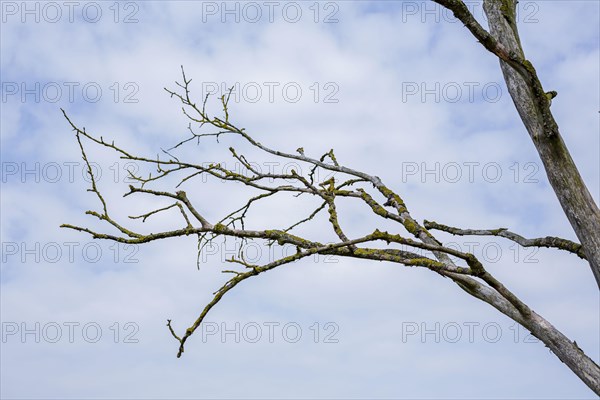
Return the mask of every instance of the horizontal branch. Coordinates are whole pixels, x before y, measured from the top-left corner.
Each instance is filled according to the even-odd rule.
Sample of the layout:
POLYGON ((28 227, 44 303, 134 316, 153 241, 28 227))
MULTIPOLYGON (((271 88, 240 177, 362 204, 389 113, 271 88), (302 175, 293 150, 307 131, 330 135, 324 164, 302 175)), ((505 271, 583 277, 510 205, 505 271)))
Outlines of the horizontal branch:
POLYGON ((505 228, 501 228, 492 230, 470 229, 462 229, 445 225, 432 221, 424 220, 424 226, 428 229, 432 229, 447 232, 456 235, 465 236, 469 235, 476 236, 496 236, 505 238, 517 243, 523 247, 543 247, 560 249, 575 254, 581 258, 586 259, 585 255, 580 244, 566 239, 551 236, 529 239, 510 231, 505 228))

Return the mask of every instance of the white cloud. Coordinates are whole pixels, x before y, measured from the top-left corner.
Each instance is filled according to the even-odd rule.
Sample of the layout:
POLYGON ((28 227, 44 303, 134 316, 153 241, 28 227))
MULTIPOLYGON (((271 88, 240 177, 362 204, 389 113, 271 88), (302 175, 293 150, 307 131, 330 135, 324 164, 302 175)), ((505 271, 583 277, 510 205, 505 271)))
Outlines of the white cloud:
MULTIPOLYGON (((287 343, 278 331, 274 344, 262 339, 257 343, 221 343, 217 334, 204 343, 199 333, 191 338, 181 359, 175 359, 177 345, 164 324, 171 317, 179 334, 188 327, 224 280, 222 253, 207 257, 196 272, 196 238, 173 239, 129 249, 102 241, 99 261, 91 260, 96 243, 88 236, 57 228, 62 222, 106 228, 84 211, 101 205, 87 188, 80 150, 58 107, 64 107, 75 123, 123 147, 153 157, 189 134, 177 100, 169 98, 163 87, 175 88, 183 63, 199 103, 204 89, 213 83, 260 89, 262 97, 256 102, 232 100, 232 117, 264 144, 290 152, 301 146, 316 157, 333 147, 341 163, 379 176, 402 196, 415 217, 470 228, 508 227, 527 236, 554 235, 575 238, 541 170, 541 164, 506 91, 497 61, 480 46, 463 27, 423 3, 360 2, 320 3, 319 20, 339 6, 336 24, 313 23, 312 3, 301 3, 304 19, 293 25, 276 10, 274 22, 221 22, 221 15, 208 12, 221 2, 146 2, 137 4, 137 24, 114 23, 111 3, 101 3, 104 19, 93 25, 78 17, 74 23, 21 22, 18 15, 1 24, 3 92, 7 82, 43 88, 40 101, 19 92, 2 100, 2 322, 33 325, 37 320, 49 335, 54 321, 67 333, 64 322, 98 323, 104 334, 97 344, 88 343, 77 329, 74 342, 35 343, 31 334, 23 344, 17 334, 2 342, 2 395, 6 397, 142 397, 146 398, 249 397, 490 397, 590 397, 590 391, 541 344, 524 343, 524 331, 515 344, 513 322, 428 271, 357 260, 305 260, 244 282, 217 306, 207 319, 230 328, 236 323, 269 323, 299 323, 304 336, 297 344, 287 343), (428 340, 401 340, 407 322, 431 329, 439 321, 443 328, 457 322, 464 335, 457 344, 428 340), (492 344, 478 330, 472 344, 465 337, 469 323, 500 325, 504 337, 492 344), (287 82, 302 88, 299 102, 285 101, 282 89, 287 82), (337 323, 339 343, 322 343, 326 322, 337 323), (138 343, 123 343, 127 321, 136 323, 138 343), (85 84, 102 88, 102 97, 96 102, 86 101, 85 84), (502 89, 499 101, 491 101, 482 90, 486 84, 502 89), (448 92, 439 100, 421 91, 437 87, 448 92), (63 90, 57 102, 48 102, 54 82, 63 90), (484 168, 499 166, 502 176, 495 182, 484 168), (448 178, 450 162, 462 176, 455 184, 448 178), (40 262, 22 249, 34 249, 38 242, 40 262), (318 321, 321 341, 314 344, 314 323, 318 321), (270 103, 267 82, 278 82, 270 103), (67 82, 76 82, 73 100, 69 99, 67 82), (447 101, 458 87, 461 94, 456 102, 447 101), (68 258, 70 242, 76 242, 73 259, 68 258), (57 164, 61 177, 53 180, 57 164), (63 253, 54 263, 56 248, 63 253), (338 103, 323 102, 328 95, 338 103), (465 375, 475 379, 465 386, 465 375)), ((598 74, 597 6, 581 2, 526 3, 521 27, 525 49, 547 88, 560 92, 552 106, 567 142, 592 192, 598 193, 598 139, 597 134, 598 74)), ((573 256, 545 249, 533 254, 522 249, 518 255, 509 241, 479 240, 479 252, 487 242, 503 252, 499 262, 488 252, 489 268, 511 288, 591 354, 598 354, 598 293, 586 264, 573 256)), ((184 223, 176 209, 143 223, 126 218, 170 203, 138 195, 126 197, 125 163, 115 155, 86 143, 90 159, 102 167, 99 183, 113 216, 143 232, 179 227, 184 223)), ((245 203, 244 191, 221 182, 196 180, 182 186, 212 222, 245 203)), ((229 161, 227 147, 231 144, 265 168, 270 158, 251 150, 237 138, 224 138, 180 151, 196 163, 229 161)), ((249 223, 257 227, 283 227, 311 209, 291 196, 256 210, 249 223)), ((375 224, 364 207, 344 203, 341 223, 353 234, 364 233, 375 224)), ((323 215, 301 232, 319 237, 331 237, 323 215)), ((120 20, 132 11, 120 3, 120 20)), ((220 112, 215 97, 207 107, 220 112)), ((236 250, 231 240, 222 252, 236 250)), ((444 240, 458 242, 456 237, 440 235, 444 240)))

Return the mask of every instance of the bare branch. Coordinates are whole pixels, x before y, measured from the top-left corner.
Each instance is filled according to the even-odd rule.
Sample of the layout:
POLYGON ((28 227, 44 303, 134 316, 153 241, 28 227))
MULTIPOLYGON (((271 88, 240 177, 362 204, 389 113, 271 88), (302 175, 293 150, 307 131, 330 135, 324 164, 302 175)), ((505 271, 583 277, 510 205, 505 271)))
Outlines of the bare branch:
POLYGON ((549 236, 539 238, 527 239, 522 236, 510 231, 506 228, 502 228, 491 230, 469 229, 463 229, 452 227, 435 222, 424 220, 424 226, 428 229, 433 229, 442 231, 461 236, 469 235, 482 236, 496 236, 506 238, 517 243, 523 247, 541 247, 554 248, 567 251, 577 255, 584 260, 586 256, 582 249, 581 245, 575 242, 557 237, 549 236))
MULTIPOLYGON (((186 228, 147 234, 135 233, 122 226, 108 216, 106 204, 92 176, 92 190, 100 200, 104 210, 102 214, 92 211, 87 213, 109 223, 121 232, 121 236, 97 232, 88 228, 65 224, 60 226, 91 234, 94 238, 134 244, 169 238, 193 235, 198 237, 198 267, 203 249, 217 237, 241 239, 243 243, 253 240, 263 240, 269 245, 293 245, 297 249, 295 254, 262 265, 254 265, 244 259, 243 246, 237 256, 225 261, 243 267, 242 271, 227 268, 221 272, 233 275, 213 295, 213 299, 203 308, 194 322, 181 337, 176 334, 169 319, 167 325, 170 333, 180 343, 177 357, 181 357, 186 341, 199 327, 210 310, 222 299, 225 294, 246 279, 315 254, 320 254, 391 262, 408 267, 412 266, 425 268, 450 279, 469 294, 489 304, 538 335, 550 346, 557 346, 548 339, 548 334, 560 341, 560 351, 577 352, 550 324, 538 315, 491 274, 474 255, 446 247, 430 233, 429 229, 441 230, 455 234, 502 236, 525 246, 540 246, 562 248, 584 257, 579 244, 556 238, 526 239, 504 229, 490 231, 476 230, 462 230, 427 221, 422 226, 411 215, 403 199, 384 184, 380 178, 340 164, 332 150, 317 158, 310 157, 302 147, 291 153, 275 150, 260 143, 243 129, 233 124, 228 106, 231 92, 219 98, 224 114, 222 118, 210 116, 206 110, 208 94, 200 107, 190 97, 189 83, 182 66, 182 83, 176 83, 180 91, 165 90, 182 103, 182 111, 190 121, 188 129, 192 135, 163 152, 169 158, 164 160, 137 156, 80 129, 63 113, 74 130, 90 175, 91 169, 80 138, 84 136, 94 143, 116 151, 121 158, 138 161, 155 166, 158 173, 147 177, 133 176, 139 187, 131 185, 125 196, 136 194, 171 198, 177 200, 173 204, 130 218, 146 220, 150 216, 177 206, 186 221, 186 228), (255 168, 247 158, 230 146, 231 157, 241 163, 247 171, 234 171, 220 164, 211 164, 207 167, 180 160, 175 152, 188 143, 214 137, 218 142, 221 135, 239 136, 253 147, 273 156, 297 161, 309 167, 306 176, 293 169, 290 174, 264 173, 255 168), (144 188, 146 184, 157 184, 171 174, 183 175, 176 188, 204 174, 228 182, 238 182, 261 193, 248 198, 242 206, 226 215, 213 225, 203 215, 202 210, 196 209, 183 190, 174 192, 144 188), (283 229, 246 229, 245 220, 258 203, 279 193, 290 193, 295 196, 308 195, 320 199, 320 205, 306 217, 283 229), (371 233, 352 239, 343 231, 336 201, 340 198, 350 198, 362 201, 367 205, 371 215, 392 221, 402 226, 415 239, 377 229, 371 233), (293 228, 314 220, 316 215, 326 207, 330 222, 338 241, 328 244, 291 234, 293 228), (322 170, 336 175, 317 183, 315 173, 322 170), (212 129, 209 133, 193 130, 197 127, 212 129), (464 265, 457 265, 449 256, 455 256, 464 265), (188 219, 186 209, 195 219, 195 225, 188 219), (405 245, 409 250, 396 248, 405 245), (383 243, 385 248, 375 247, 383 243)), ((520 55, 509 52, 477 23, 459 0, 439 0, 438 2, 452 7, 488 49, 520 70, 531 79, 537 79, 520 55)), ((581 352, 576 354, 585 364, 590 360, 581 352)))

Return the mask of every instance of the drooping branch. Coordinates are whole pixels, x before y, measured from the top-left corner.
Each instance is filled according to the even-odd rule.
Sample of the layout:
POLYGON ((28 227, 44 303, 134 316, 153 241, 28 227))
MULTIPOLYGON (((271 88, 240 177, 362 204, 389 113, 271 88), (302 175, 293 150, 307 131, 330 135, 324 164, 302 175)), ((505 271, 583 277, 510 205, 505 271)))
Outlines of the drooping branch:
MULTIPOLYGON (((379 177, 344 166, 331 150, 320 157, 309 157, 303 148, 297 149, 296 154, 272 149, 257 141, 243 129, 233 125, 228 107, 228 96, 220 97, 225 117, 211 117, 206 110, 208 96, 200 107, 190 97, 189 81, 182 69, 183 83, 177 84, 184 92, 166 91, 183 104, 183 112, 191 121, 188 129, 192 136, 183 140, 154 158, 138 156, 79 128, 64 114, 76 134, 85 161, 91 171, 81 138, 85 138, 95 144, 114 150, 121 158, 136 161, 156 168, 158 175, 137 176, 125 196, 153 196, 176 202, 130 217, 145 221, 151 216, 177 206, 184 218, 185 225, 178 229, 144 234, 128 230, 108 216, 106 203, 102 201, 104 213, 88 212, 118 229, 121 235, 98 232, 89 228, 66 224, 61 226, 90 234, 95 238, 133 244, 191 235, 198 235, 198 260, 206 244, 218 237, 225 238, 237 238, 243 241, 262 241, 271 244, 296 246, 295 254, 261 265, 250 264, 245 260, 241 248, 238 256, 226 261, 233 264, 235 268, 222 271, 233 276, 218 290, 183 336, 177 335, 169 319, 166 327, 179 343, 178 358, 183 354, 185 341, 195 332, 211 309, 220 302, 224 295, 244 280, 281 266, 291 264, 310 255, 319 254, 382 261, 408 266, 426 268, 441 276, 449 278, 470 295, 487 303, 533 332, 564 361, 570 363, 575 351, 572 344, 550 324, 538 315, 492 275, 473 254, 462 252, 445 246, 430 233, 427 224, 421 225, 411 215, 403 199, 384 184, 379 177), (219 163, 206 166, 180 160, 175 153, 187 144, 213 138, 217 140, 223 135, 239 136, 253 147, 273 156, 297 161, 309 167, 307 175, 295 170, 288 174, 265 173, 253 167, 244 154, 230 148, 231 156, 245 167, 245 171, 232 171, 219 163), (148 186, 160 184, 165 176, 181 177, 175 189, 189 184, 202 175, 260 191, 257 195, 250 197, 242 206, 227 214, 216 223, 211 223, 189 198, 184 190, 170 191, 154 189, 148 186), (262 204, 265 199, 286 194, 309 196, 319 200, 319 205, 306 217, 287 227, 252 229, 246 227, 245 220, 256 204, 262 204), (342 229, 342 218, 337 201, 342 198, 360 202, 373 218, 396 222, 398 232, 384 232, 378 229, 353 239, 342 229), (333 238, 331 243, 324 243, 290 233, 299 225, 314 222, 321 210, 326 210, 333 238), (334 172, 335 176, 321 182, 315 177, 320 170, 334 172), (201 133, 203 128, 216 129, 216 132, 201 133), (457 265, 449 256, 457 257, 463 265, 457 265), (407 232, 412 238, 406 237, 399 232, 407 232), (194 217, 194 222, 187 217, 188 213, 194 217), (407 250, 396 246, 406 246, 407 250)), ((600 370, 587 367, 595 363, 580 351, 576 355, 586 363, 585 371, 590 376, 600 376, 600 370)), ((93 180, 91 191, 103 200, 99 189, 93 180)))

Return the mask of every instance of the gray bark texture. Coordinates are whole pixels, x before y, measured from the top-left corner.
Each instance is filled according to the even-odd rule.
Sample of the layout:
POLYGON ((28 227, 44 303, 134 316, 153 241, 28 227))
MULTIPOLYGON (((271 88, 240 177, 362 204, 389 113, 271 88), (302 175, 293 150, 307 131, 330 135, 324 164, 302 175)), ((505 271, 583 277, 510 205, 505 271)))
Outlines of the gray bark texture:
MULTIPOLYGON (((559 132, 558 126, 549 109, 550 104, 531 63, 525 62, 522 75, 520 68, 515 68, 509 63, 500 58, 500 64, 510 95, 543 163, 549 181, 569 221, 583 248, 598 286, 600 287, 600 211, 583 180, 559 132)), ((491 35, 511 53, 515 54, 522 60, 526 60, 520 41, 516 24, 516 2, 512 0, 484 0, 484 10, 488 19, 491 35)))
MULTIPOLYGON (((482 28, 461 0, 433 0, 451 11, 471 32, 483 46, 499 58, 500 66, 511 97, 541 159, 550 183, 574 231, 581 243, 583 252, 589 263, 597 284, 600 289, 600 211, 584 182, 559 132, 558 126, 550 110, 550 100, 556 93, 549 96, 543 89, 533 65, 526 59, 520 40, 516 23, 516 0, 483 0, 484 11, 488 20, 489 32, 482 28)), ((571 341, 546 320, 524 305, 517 313, 500 300, 474 287, 465 284, 462 288, 471 294, 487 302, 531 331, 596 394, 600 396, 600 367, 579 348, 576 343, 571 341)))

